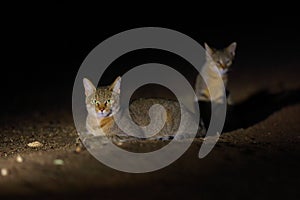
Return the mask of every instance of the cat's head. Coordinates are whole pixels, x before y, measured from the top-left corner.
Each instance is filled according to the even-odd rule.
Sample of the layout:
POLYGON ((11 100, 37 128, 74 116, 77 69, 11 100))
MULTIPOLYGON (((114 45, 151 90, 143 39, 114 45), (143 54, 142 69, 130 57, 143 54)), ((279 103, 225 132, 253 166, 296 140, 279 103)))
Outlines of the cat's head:
POLYGON ((230 66, 231 66, 235 56, 235 52, 237 44, 238 43, 234 42, 227 47, 223 49, 219 49, 211 48, 206 42, 205 45, 206 52, 207 58, 207 60, 214 62, 216 65, 221 74, 223 74, 227 72, 230 66))
POLYGON ((119 109, 119 103, 120 89, 121 77, 117 77, 116 79, 111 85, 102 87, 96 88, 91 81, 86 78, 83 79, 83 83, 85 91, 86 99, 86 105, 88 113, 94 117, 101 118, 105 117, 109 117, 115 114, 119 109))

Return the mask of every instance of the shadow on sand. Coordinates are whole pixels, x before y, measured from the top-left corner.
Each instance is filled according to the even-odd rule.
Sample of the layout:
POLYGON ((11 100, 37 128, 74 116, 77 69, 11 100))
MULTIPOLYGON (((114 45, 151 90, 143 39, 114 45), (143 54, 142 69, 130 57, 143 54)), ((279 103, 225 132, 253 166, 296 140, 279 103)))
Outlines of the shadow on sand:
MULTIPOLYGON (((227 132, 235 130, 241 128, 247 128, 265 119, 273 113, 277 111, 286 106, 295 104, 300 102, 300 89, 296 90, 292 90, 276 93, 271 93, 267 90, 263 90, 258 92, 250 97, 246 100, 240 103, 233 106, 227 106, 227 113, 225 122, 223 132, 227 132)), ((211 109, 211 104, 208 102, 199 102, 201 113, 202 118, 206 127, 210 123, 211 109)))

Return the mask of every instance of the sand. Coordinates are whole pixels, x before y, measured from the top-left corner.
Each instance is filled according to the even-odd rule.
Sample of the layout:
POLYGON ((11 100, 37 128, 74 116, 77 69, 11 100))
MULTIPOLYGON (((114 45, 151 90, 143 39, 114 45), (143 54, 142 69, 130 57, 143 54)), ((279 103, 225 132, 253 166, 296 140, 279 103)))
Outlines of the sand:
MULTIPOLYGON (((233 73, 230 87, 238 104, 234 109, 234 118, 239 120, 228 131, 224 132, 214 148, 205 158, 199 159, 197 155, 202 143, 202 139, 195 139, 192 145, 184 155, 172 164, 160 170, 148 173, 136 174, 121 172, 110 168, 99 162, 85 150, 77 152, 75 142, 78 135, 73 123, 70 98, 57 105, 49 106, 33 105, 26 110, 21 112, 8 111, 1 115, 0 134, 0 169, 6 169, 6 176, 0 176, 0 199, 24 197, 41 199, 66 198, 83 199, 87 198, 96 199, 152 199, 156 198, 189 199, 269 199, 274 198, 295 199, 299 198, 300 169, 300 98, 299 94, 300 88, 296 63, 291 63, 286 66, 285 72, 281 72, 279 64, 270 71, 259 67, 254 72, 250 67, 238 70, 233 73), (30 147, 26 144, 38 141, 42 146, 30 147), (17 160, 17 156, 22 156, 22 163, 17 160)), ((124 147, 133 151, 155 148, 167 144, 161 140, 156 142, 124 143, 124 147)), ((71 94, 69 89, 63 94, 71 94)), ((45 94, 45 99, 53 92, 45 94)))

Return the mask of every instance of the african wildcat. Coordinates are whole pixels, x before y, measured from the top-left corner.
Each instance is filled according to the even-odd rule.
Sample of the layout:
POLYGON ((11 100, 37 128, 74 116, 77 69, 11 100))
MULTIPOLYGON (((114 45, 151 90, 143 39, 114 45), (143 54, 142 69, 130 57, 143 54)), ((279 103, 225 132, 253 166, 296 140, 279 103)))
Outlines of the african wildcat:
MULTIPOLYGON (((87 131, 91 134, 97 136, 105 136, 112 137, 117 136, 126 137, 126 133, 121 130, 115 122, 114 115, 121 110, 120 107, 120 90, 121 78, 119 77, 109 86, 107 86, 96 88, 88 79, 84 78, 83 82, 85 90, 86 100, 86 106, 88 113, 86 124, 87 131)), ((177 101, 162 99, 156 99, 152 98, 146 99, 141 98, 132 102, 129 106, 129 111, 132 119, 138 126, 146 126, 151 122, 148 113, 151 106, 155 104, 161 104, 166 110, 166 122, 161 130, 154 136, 148 139, 162 139, 166 138, 169 139, 173 137, 178 129, 180 122, 181 116, 185 115, 189 120, 182 125, 188 128, 195 124, 198 128, 198 123, 194 123, 193 113, 186 110, 181 114, 180 105, 177 101)), ((162 116, 156 116, 158 121, 163 120, 162 116)), ((198 130, 198 135, 203 134, 200 127, 198 130)), ((187 131, 186 136, 189 138, 188 133, 187 131)))
MULTIPOLYGON (((210 47, 205 43, 206 55, 206 62, 202 68, 201 73, 204 77, 207 82, 213 89, 211 92, 213 94, 209 94, 208 88, 200 75, 198 75, 196 80, 195 89, 196 94, 199 101, 211 101, 217 103, 226 103, 223 100, 224 94, 220 87, 221 82, 219 82, 217 78, 219 73, 222 78, 225 88, 227 88, 228 73, 227 75, 228 70, 232 64, 235 55, 236 45, 238 45, 234 42, 225 48, 220 50, 215 49, 210 47)), ((228 95, 227 102, 228 104, 232 104, 230 97, 228 95)))
MULTIPOLYGON (((225 103, 229 105, 233 105, 233 103, 227 89, 228 71, 232 63, 235 56, 236 45, 235 41, 227 47, 223 49, 218 50, 210 47, 205 43, 206 55, 206 62, 202 68, 201 71, 202 76, 198 75, 196 81, 195 88, 198 104, 200 108, 201 114, 201 119, 205 127, 207 130, 210 123, 211 115, 214 115, 214 119, 220 117, 218 112, 211 113, 211 103, 214 103, 216 105, 221 105, 225 103), (211 89, 209 93, 208 88, 204 81, 204 78, 211 89), (225 91, 221 88, 224 83, 225 91), (225 93, 227 96, 227 102, 225 99, 225 93)), ((232 123, 232 106, 228 106, 226 114, 226 121, 224 127, 225 131, 230 125, 228 124, 232 123)))

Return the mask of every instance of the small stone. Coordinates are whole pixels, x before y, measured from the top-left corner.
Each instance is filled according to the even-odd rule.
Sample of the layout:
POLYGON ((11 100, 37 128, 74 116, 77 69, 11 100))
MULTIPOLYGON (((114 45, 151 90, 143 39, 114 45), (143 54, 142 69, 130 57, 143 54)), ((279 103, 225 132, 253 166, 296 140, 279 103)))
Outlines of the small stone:
POLYGON ((3 176, 7 176, 8 174, 8 170, 6 168, 2 168, 1 171, 1 175, 3 176))
POLYGON ((116 143, 118 146, 122 146, 123 144, 124 143, 119 141, 116 143))
POLYGON ((24 161, 22 157, 19 155, 17 155, 16 160, 18 163, 22 163, 24 161))
POLYGON ((55 159, 53 162, 54 165, 64 165, 64 161, 61 159, 55 159))
POLYGON ((42 147, 43 145, 43 144, 37 141, 31 143, 29 143, 26 145, 33 148, 42 147))
POLYGON ((83 149, 79 146, 77 146, 75 150, 76 153, 80 153, 82 150, 83 149))

